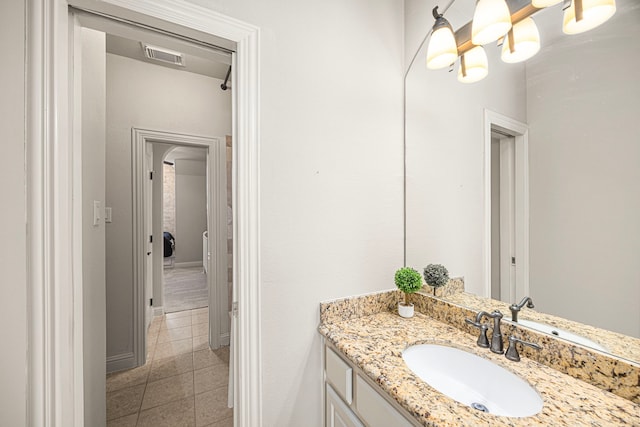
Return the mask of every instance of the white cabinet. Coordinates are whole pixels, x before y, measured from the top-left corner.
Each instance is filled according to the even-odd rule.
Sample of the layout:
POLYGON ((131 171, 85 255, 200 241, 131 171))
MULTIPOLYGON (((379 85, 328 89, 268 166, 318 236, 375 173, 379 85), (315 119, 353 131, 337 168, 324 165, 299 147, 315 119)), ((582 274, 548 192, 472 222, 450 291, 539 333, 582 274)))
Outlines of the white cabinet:
POLYGON ((347 404, 352 404, 352 392, 353 370, 347 363, 332 350, 326 346, 325 361, 325 365, 326 381, 332 385, 334 389, 347 404))
POLYGON ((365 380, 364 374, 330 347, 325 345, 325 427, 410 427, 417 425, 411 422, 389 401, 373 386, 365 380))
POLYGON ((365 427, 358 419, 332 388, 329 384, 326 384, 326 427, 365 427))
POLYGON ((357 394, 356 392, 355 406, 360 417, 369 427, 412 427, 412 424, 407 421, 395 408, 359 375, 357 375, 356 386, 357 394))

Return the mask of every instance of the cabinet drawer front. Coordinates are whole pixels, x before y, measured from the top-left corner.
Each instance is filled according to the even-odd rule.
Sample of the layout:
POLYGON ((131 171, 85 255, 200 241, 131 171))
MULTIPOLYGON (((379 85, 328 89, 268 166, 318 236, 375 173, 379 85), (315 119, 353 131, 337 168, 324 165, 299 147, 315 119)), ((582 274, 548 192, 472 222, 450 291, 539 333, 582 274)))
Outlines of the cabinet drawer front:
POLYGON ((326 380, 332 385, 335 390, 348 404, 352 403, 352 368, 345 362, 333 351, 326 346, 325 364, 326 380))
POLYGON ((412 424, 407 420, 388 402, 375 390, 358 375, 356 382, 356 402, 355 406, 360 418, 370 427, 412 427, 412 424))
POLYGON ((341 399, 329 384, 326 384, 326 420, 325 427, 364 427, 353 413, 341 399))

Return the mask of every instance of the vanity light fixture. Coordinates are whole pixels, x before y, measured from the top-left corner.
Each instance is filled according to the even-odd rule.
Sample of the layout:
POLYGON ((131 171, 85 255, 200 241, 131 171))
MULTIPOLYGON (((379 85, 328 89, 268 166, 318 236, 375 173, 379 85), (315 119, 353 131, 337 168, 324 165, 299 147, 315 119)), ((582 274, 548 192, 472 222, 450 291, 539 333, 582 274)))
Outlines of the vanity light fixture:
POLYGON ((506 34, 512 26, 511 14, 505 0, 478 0, 474 11, 472 27, 472 36, 471 40, 474 45, 484 45, 495 41, 506 34))
POLYGON ((576 34, 584 32, 599 26, 613 16, 616 10, 615 0, 565 0, 565 3, 569 3, 568 7, 564 7, 563 29, 564 34, 576 34))
POLYGON ((437 12, 438 5, 432 11, 435 21, 432 30, 431 38, 428 45, 427 52, 427 67, 430 69, 439 69, 447 67, 454 63, 458 56, 457 46, 454 34, 451 25, 442 15, 437 12))
MULTIPOLYGON (((531 17, 541 9, 564 1, 563 33, 575 34, 590 30, 605 22, 615 14, 616 9, 615 0, 477 0, 473 19, 453 33, 450 23, 437 11, 438 5, 432 11, 435 21, 431 31, 427 33, 413 59, 411 65, 427 39, 431 34, 427 54, 427 68, 432 69, 444 68, 453 64, 458 55, 462 58, 457 80, 465 83, 479 81, 487 75, 488 69, 485 51, 475 48, 500 39, 502 48, 501 57, 504 62, 511 63, 521 62, 530 58, 540 50, 540 36, 537 26, 531 17)), ((444 10, 448 9, 455 0, 452 0, 444 10)))
POLYGON ((501 58, 504 62, 511 63, 515 63, 524 61, 535 55, 540 50, 540 37, 538 29, 533 19, 528 17, 514 25, 504 38, 502 49, 501 58))
POLYGON ((476 46, 460 56, 460 65, 458 71, 458 81, 465 83, 473 83, 481 80, 488 75, 488 62, 486 52, 482 46, 476 46))

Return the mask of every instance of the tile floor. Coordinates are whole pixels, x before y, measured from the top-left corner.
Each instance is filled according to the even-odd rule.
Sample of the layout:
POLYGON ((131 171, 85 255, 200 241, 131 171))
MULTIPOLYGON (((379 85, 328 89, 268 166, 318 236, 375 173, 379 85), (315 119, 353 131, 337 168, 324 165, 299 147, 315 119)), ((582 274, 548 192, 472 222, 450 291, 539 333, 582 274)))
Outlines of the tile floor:
POLYGON ((107 393, 107 427, 134 427, 138 426, 169 427, 233 427, 233 411, 227 407, 227 390, 229 366, 229 347, 224 347, 215 351, 208 349, 208 308, 191 310, 173 313, 154 318, 149 328, 147 362, 144 366, 125 371, 109 374, 106 381, 107 393))

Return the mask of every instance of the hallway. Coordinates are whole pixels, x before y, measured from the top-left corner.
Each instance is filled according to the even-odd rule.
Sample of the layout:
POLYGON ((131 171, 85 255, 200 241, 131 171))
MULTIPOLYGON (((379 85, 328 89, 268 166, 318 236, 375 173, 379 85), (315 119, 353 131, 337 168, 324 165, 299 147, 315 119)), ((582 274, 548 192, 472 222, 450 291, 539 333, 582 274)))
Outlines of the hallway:
POLYGON ((227 388, 229 369, 229 347, 223 347, 215 351, 208 349, 208 308, 177 312, 154 318, 148 331, 147 362, 144 366, 107 375, 107 427, 131 427, 142 426, 165 427, 233 427, 233 410, 227 407, 227 388))

